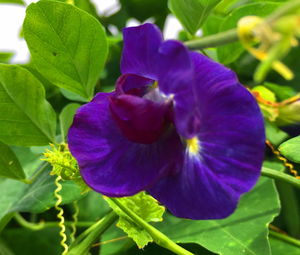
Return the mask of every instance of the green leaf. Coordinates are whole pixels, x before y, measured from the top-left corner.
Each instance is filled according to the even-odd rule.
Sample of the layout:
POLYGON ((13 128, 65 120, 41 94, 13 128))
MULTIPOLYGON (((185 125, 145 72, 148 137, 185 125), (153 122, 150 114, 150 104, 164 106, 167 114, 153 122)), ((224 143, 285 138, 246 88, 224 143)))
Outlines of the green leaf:
MULTIPOLYGON (((28 229, 20 228, 11 228, 6 230, 2 232, 2 237, 6 242, 6 243, 13 252, 14 255, 21 254, 25 255, 28 254, 34 255, 41 254, 41 250, 43 255, 48 255, 61 254, 60 239, 57 228, 48 228, 38 231, 33 231, 28 229)), ((1 255, 10 255, 5 253, 3 254, 0 252, 1 255)))
POLYGON ((94 4, 89 0, 76 0, 74 1, 76 6, 81 9, 87 12, 97 18, 98 18, 98 16, 96 8, 94 4))
POLYGON ((2 242, 4 241, 0 239, 0 254, 3 255, 15 255, 9 248, 6 244, 7 243, 2 242))
POLYGON ((219 16, 211 14, 210 14, 206 20, 202 27, 203 35, 206 36, 215 34, 219 32, 220 26, 222 23, 224 18, 223 16, 219 16))
POLYGON ((1 3, 10 4, 17 4, 24 5, 24 4, 23 0, 0 0, 0 5, 1 3))
MULTIPOLYGON (((56 188, 54 181, 56 177, 51 175, 50 177, 49 172, 45 171, 34 183, 27 187, 25 189, 22 193, 22 195, 14 205, 10 209, 10 211, 26 212, 39 213, 49 209, 54 206, 57 200, 54 196, 54 191, 56 188)), ((60 193, 63 199, 63 204, 67 204, 82 197, 81 190, 79 186, 72 181, 62 181, 61 183, 63 187, 60 193)))
MULTIPOLYGON (((90 0, 74 0, 74 5, 79 8, 87 12, 93 16, 97 18, 98 18, 96 7, 94 5, 90 0)), ((68 3, 69 0, 45 0, 48 1, 54 1, 59 2, 68 3)))
MULTIPOLYGON (((162 28, 164 24, 165 20, 166 17, 169 11, 167 6, 168 2, 168 0, 120 0, 122 7, 121 11, 119 13, 119 20, 121 17, 121 19, 118 23, 124 19, 122 18, 134 18, 140 21, 141 22, 143 22, 150 18, 154 18, 156 24, 162 28), (122 11, 126 13, 122 14, 122 11)), ((113 16, 114 20, 117 18, 114 14, 113 16)))
MULTIPOLYGON (((42 152, 40 150, 38 151, 37 152, 36 148, 44 148, 46 147, 30 147, 32 148, 24 147, 20 147, 12 146, 11 148, 14 152, 23 168, 23 169, 27 176, 31 176, 34 172, 35 170, 41 166, 41 156, 42 152)), ((48 146, 45 148, 50 148, 48 146)), ((43 150, 44 153, 44 149, 43 150)))
POLYGON ((235 5, 240 2, 242 1, 239 0, 223 0, 216 6, 215 11, 215 13, 219 14, 224 16, 225 15, 229 13, 231 8, 233 8, 231 7, 235 5))
POLYGON ((99 255, 112 255, 125 254, 124 250, 124 246, 125 247, 131 246, 135 244, 133 240, 129 238, 128 238, 126 234, 119 228, 115 226, 112 226, 106 231, 104 233, 101 237, 101 241, 106 243, 101 246, 101 250, 99 255), (115 240, 117 241, 112 241, 115 240))
MULTIPOLYGON (((134 246, 128 247, 130 245, 125 246, 123 250, 121 252, 117 253, 107 253, 109 254, 102 253, 98 255, 121 255, 119 254, 126 255, 175 255, 175 253, 161 247, 154 243, 152 243, 148 245, 141 251, 138 248, 134 246)), ((195 244, 184 244, 182 246, 193 254, 198 255, 217 255, 214 253, 210 252, 204 248, 199 245, 195 244)), ((179 254, 183 254, 181 253, 176 253, 179 254)))
POLYGON ((73 119, 77 109, 81 106, 80 105, 75 103, 71 103, 64 107, 59 117, 60 123, 61 134, 63 139, 64 140, 73 121, 73 119))
POLYGON ((0 52, 0 63, 8 63, 11 58, 12 58, 13 54, 12 52, 0 52))
POLYGON ((202 25, 212 10, 221 0, 169 0, 169 8, 173 14, 177 17, 186 30, 193 35, 197 30, 201 28, 202 25))
MULTIPOLYGON (((60 88, 54 85, 38 72, 35 66, 32 61, 30 62, 22 65, 20 66, 26 69, 34 75, 41 83, 44 86, 46 95, 46 99, 52 99, 56 97, 57 94, 58 96, 60 92, 60 88)), ((55 106, 54 107, 55 109, 55 106)))
MULTIPOLYGON (((101 249, 99 255, 130 255, 139 254, 147 255, 145 254, 151 255, 155 254, 164 255, 174 255, 174 253, 166 249, 161 247, 154 243, 150 243, 141 250, 137 248, 133 241, 123 234, 125 233, 118 228, 112 225, 101 237, 101 249)), ((194 254, 205 255, 214 255, 216 254, 211 252, 197 244, 181 244, 184 248, 190 251, 194 254)))
POLYGON ((296 246, 283 241, 275 238, 274 237, 270 237, 270 242, 272 253, 272 255, 281 255, 285 254, 292 255, 299 255, 299 247, 296 246))
MULTIPOLYGON (((262 2, 245 5, 239 8, 237 8, 225 18, 220 28, 220 32, 229 30, 237 27, 237 24, 240 19, 246 16, 255 14, 256 16, 263 17, 267 16, 280 6, 280 3, 269 2, 265 1, 266 2, 262 2)), ((224 64, 228 64, 233 62, 244 52, 244 48, 240 42, 234 42, 236 43, 231 43, 217 48, 218 56, 219 60, 224 64)))
POLYGON ((278 149, 279 149, 280 153, 288 159, 294 162, 299 163, 300 163, 300 136, 297 136, 281 144, 278 149))
POLYGON ((157 225, 157 228, 176 242, 185 243, 193 242, 201 245, 209 250, 218 254, 227 255, 237 254, 252 255, 266 255, 270 254, 270 248, 268 242, 268 225, 279 212, 280 205, 277 193, 273 181, 262 177, 253 190, 243 196, 236 211, 232 215, 225 219, 219 220, 193 221, 180 219, 173 216, 167 216, 163 223, 157 225))
POLYGON ((18 180, 21 180, 26 178, 26 176, 20 164, 20 163, 14 153, 10 148, 9 146, 0 142, 0 177, 10 178, 18 180))
MULTIPOLYGON (((12 180, 7 179, 0 182, 0 188, 1 192, 0 201, 0 220, 7 214, 13 212, 26 212, 39 213, 49 209, 54 206, 56 202, 56 198, 54 196, 54 191, 56 188, 54 183, 55 177, 49 175, 49 167, 39 176, 35 182, 29 185, 19 182, 12 180)), ((63 198, 63 204, 69 203, 82 197, 80 187, 71 181, 63 181, 61 183, 63 187, 60 193, 63 198)))
POLYGON ((105 31, 99 22, 93 17, 87 13, 71 5, 59 2, 51 1, 39 1, 41 2, 31 4, 27 9, 24 24, 24 36, 29 48, 34 63, 38 71, 53 84, 59 87, 64 88, 78 94, 83 97, 91 99, 94 93, 94 88, 102 70, 107 57, 108 49, 105 31))
POLYGON ((276 96, 278 99, 278 101, 282 101, 290 98, 291 97, 295 96, 298 93, 292 88, 287 86, 274 84, 275 83, 266 82, 265 81, 264 86, 274 92, 276 96))
MULTIPOLYGON (((29 148, 23 147, 12 147, 13 150, 18 159, 22 166, 27 176, 31 176, 37 168, 41 165, 40 156, 32 152, 29 148)), ((0 197, 0 203, 4 203, 0 205, 0 233, 11 219, 12 218, 14 213, 13 212, 9 213, 6 213, 3 217, 2 210, 5 210, 9 205, 10 207, 10 202, 13 203, 14 196, 12 192, 12 191, 17 190, 21 187, 26 187, 25 183, 17 182, 13 180, 8 180, 1 178, 0 179, 0 189, 2 189, 2 183, 9 182, 13 188, 11 189, 10 193, 8 193, 10 197, 6 200, 0 197)))
POLYGON ((273 123, 270 123, 272 122, 266 120, 265 123, 266 136, 269 141, 274 145, 277 146, 285 140, 288 139, 289 135, 285 132, 283 131, 279 128, 273 123))
POLYGON ((60 91, 63 96, 68 99, 72 101, 82 102, 87 103, 89 100, 75 93, 62 88, 60 88, 60 91))
POLYGON ((78 205, 80 209, 79 220, 84 221, 96 221, 104 217, 110 210, 110 208, 103 198, 102 195, 92 190, 84 197, 84 198, 78 201, 78 205))
MULTIPOLYGON (((129 197, 117 198, 125 206, 131 210, 145 221, 148 222, 157 222, 162 221, 162 216, 165 210, 163 206, 160 206, 154 198, 144 192, 141 192, 136 195, 129 197)), ((117 226, 121 228, 125 232, 127 233, 129 237, 133 239, 137 244, 139 248, 142 248, 150 242, 154 241, 147 231, 140 227, 127 216, 113 201, 108 198, 105 199, 109 204, 112 209, 120 216, 117 226)))
POLYGON ((263 167, 271 169, 281 171, 279 172, 284 172, 285 170, 285 166, 281 163, 283 162, 281 162, 276 159, 271 159, 273 160, 265 160, 263 163, 263 167))
POLYGON ((56 125, 56 116, 51 106, 45 99, 45 92, 42 85, 28 70, 16 65, 10 65, 0 64, 0 140, 7 144, 25 146, 44 145, 54 141, 56 125))

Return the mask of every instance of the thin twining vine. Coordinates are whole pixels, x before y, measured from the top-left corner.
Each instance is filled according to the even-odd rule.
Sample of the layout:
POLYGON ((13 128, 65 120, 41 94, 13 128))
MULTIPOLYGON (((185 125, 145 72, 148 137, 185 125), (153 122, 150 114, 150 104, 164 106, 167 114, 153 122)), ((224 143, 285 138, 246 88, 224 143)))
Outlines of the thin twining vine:
POLYGON ((266 143, 271 150, 272 152, 283 164, 295 178, 300 179, 300 177, 294 167, 292 163, 288 162, 288 160, 280 154, 280 153, 272 144, 269 140, 266 140, 266 143))
POLYGON ((71 241, 71 243, 73 243, 75 239, 76 231, 76 226, 78 222, 79 209, 78 202, 76 201, 73 202, 74 212, 72 216, 73 221, 72 222, 71 227, 72 231, 70 235, 71 241))
POLYGON ((64 250, 63 249, 62 255, 66 255, 68 251, 69 248, 66 242, 67 241, 66 230, 65 223, 64 225, 65 220, 64 215, 64 211, 62 207, 60 207, 60 206, 62 202, 62 197, 59 192, 62 190, 62 186, 60 182, 62 180, 61 176, 57 176, 55 180, 56 190, 55 188, 54 194, 57 200, 55 204, 55 208, 58 212, 57 217, 59 220, 58 226, 60 227, 60 231, 59 234, 61 237, 61 241, 60 243, 64 250))
POLYGON ((296 95, 283 101, 279 102, 273 102, 269 100, 264 99, 257 91, 251 91, 251 92, 254 96, 256 99, 258 103, 263 104, 270 107, 275 108, 279 108, 285 106, 286 106, 295 102, 299 100, 300 100, 300 95, 296 95))

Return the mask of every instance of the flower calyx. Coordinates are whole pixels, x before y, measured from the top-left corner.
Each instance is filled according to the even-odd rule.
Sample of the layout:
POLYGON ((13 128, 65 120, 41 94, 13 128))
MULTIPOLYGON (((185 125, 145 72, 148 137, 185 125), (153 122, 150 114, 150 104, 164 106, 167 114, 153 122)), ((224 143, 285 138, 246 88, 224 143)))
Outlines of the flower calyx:
POLYGON ((46 149, 46 152, 42 155, 46 156, 42 160, 46 161, 51 164, 52 168, 50 175, 55 175, 59 176, 64 180, 71 180, 78 184, 82 189, 83 193, 89 190, 89 189, 84 182, 81 177, 77 161, 75 159, 71 154, 68 147, 68 144, 63 143, 55 145, 50 143, 51 149, 46 149))

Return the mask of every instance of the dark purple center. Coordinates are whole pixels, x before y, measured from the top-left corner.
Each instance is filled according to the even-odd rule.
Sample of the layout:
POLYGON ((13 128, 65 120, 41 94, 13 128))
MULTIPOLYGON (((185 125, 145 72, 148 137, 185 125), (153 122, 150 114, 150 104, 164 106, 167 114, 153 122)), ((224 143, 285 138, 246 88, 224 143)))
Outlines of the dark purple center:
POLYGON ((124 136, 134 142, 145 144, 150 144, 158 140, 171 123, 172 108, 172 100, 169 100, 160 94, 158 88, 152 85, 153 81, 142 77, 134 76, 128 76, 126 77, 121 77, 118 82, 117 86, 116 95, 111 97, 109 106, 113 117, 124 136))

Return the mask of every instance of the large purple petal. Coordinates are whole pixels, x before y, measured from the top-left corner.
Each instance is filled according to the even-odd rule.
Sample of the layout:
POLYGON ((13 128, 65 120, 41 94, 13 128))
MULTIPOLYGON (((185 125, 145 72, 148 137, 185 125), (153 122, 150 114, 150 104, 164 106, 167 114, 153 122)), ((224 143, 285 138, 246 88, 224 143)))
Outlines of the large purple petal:
POLYGON ((162 92, 167 95, 179 93, 183 91, 188 91, 192 88, 191 83, 193 79, 193 75, 194 71, 190 54, 188 50, 181 42, 172 40, 168 40, 161 44, 159 51, 157 62, 158 70, 157 68, 158 76, 159 87, 162 92))
POLYGON ((195 81, 195 87, 198 91, 205 89, 210 89, 211 91, 223 89, 226 86, 230 86, 239 82, 236 75, 234 72, 222 65, 199 53, 190 51, 189 53, 193 64, 195 81))
POLYGON ((195 219, 210 219, 227 217, 236 208, 240 195, 252 188, 259 176, 264 154, 264 145, 265 141, 263 119, 258 106, 252 95, 242 86, 238 82, 235 75, 229 70, 199 54, 193 52, 191 55, 195 66, 196 92, 199 98, 198 105, 200 120, 200 130, 198 137, 200 148, 198 155, 192 155, 186 152, 181 171, 176 175, 166 177, 149 189, 150 193, 171 210, 176 216, 195 219))
POLYGON ((169 129, 161 138, 158 142, 146 145, 132 142, 123 136, 111 116, 108 104, 108 99, 113 94, 99 93, 91 102, 81 107, 76 114, 74 121, 69 131, 68 138, 70 149, 72 153, 77 160, 80 168, 82 177, 89 186, 96 191, 109 196, 129 196, 147 188, 155 182, 169 171, 178 171, 177 160, 180 160, 182 145, 180 140, 174 129, 169 129))
POLYGON ((226 217, 232 213, 236 207, 240 195, 236 192, 214 173, 209 166, 208 166, 198 158, 186 156, 184 161, 182 163, 182 169, 178 174, 162 179, 154 186, 148 189, 149 193, 152 195, 169 209, 175 216, 185 218, 193 219, 197 220, 202 219, 214 219, 226 217))
POLYGON ((152 79, 156 80, 157 76, 157 67, 156 58, 158 53, 158 49, 163 40, 162 35, 160 31, 156 26, 152 24, 147 23, 140 26, 127 28, 123 29, 124 46, 122 55, 121 64, 121 70, 122 74, 130 73, 146 77, 152 79))
POLYGON ((191 53, 195 68, 196 90, 199 100, 198 105, 201 127, 199 135, 201 143, 207 142, 211 144, 223 145, 228 147, 227 154, 222 154, 229 157, 234 156, 236 149, 247 150, 251 154, 256 152, 256 156, 254 160, 260 163, 263 157, 265 139, 263 118, 258 105, 255 99, 250 92, 240 84, 234 72, 198 53, 191 53))
POLYGON ((255 183, 260 174, 260 170, 264 155, 265 141, 264 128, 263 119, 258 106, 253 96, 243 87, 239 83, 228 86, 223 86, 223 90, 215 88, 215 91, 207 90, 201 98, 205 104, 209 106, 202 110, 201 115, 201 122, 204 123, 201 127, 199 138, 201 142, 203 156, 211 165, 215 165, 215 172, 223 178, 225 175, 228 183, 236 190, 240 192, 247 192, 255 183), (230 167, 233 165, 238 167, 230 167))
POLYGON ((174 100, 174 117, 176 129, 180 135, 186 138, 190 138, 196 135, 199 131, 199 121, 197 111, 198 98, 194 90, 195 77, 194 76, 194 68, 190 54, 188 50, 181 42, 170 40, 163 43, 159 49, 158 74, 158 82, 160 90, 167 96, 172 96, 174 100))

